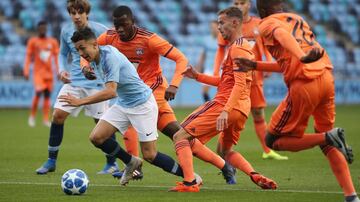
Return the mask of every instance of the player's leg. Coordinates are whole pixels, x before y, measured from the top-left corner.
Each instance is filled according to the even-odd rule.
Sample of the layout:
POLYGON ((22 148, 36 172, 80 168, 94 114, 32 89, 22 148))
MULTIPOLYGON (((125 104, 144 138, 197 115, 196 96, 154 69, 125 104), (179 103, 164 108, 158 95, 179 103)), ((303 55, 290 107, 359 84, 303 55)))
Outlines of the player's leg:
POLYGON ((287 156, 283 156, 272 150, 268 147, 266 145, 265 138, 266 134, 266 130, 267 126, 266 125, 264 108, 262 107, 258 107, 260 108, 251 108, 251 113, 252 113, 255 130, 255 131, 263 149, 262 159, 267 159, 284 160, 288 160, 288 158, 287 156))
MULTIPOLYGON (((110 155, 106 155, 106 163, 103 169, 96 174, 110 174, 115 172, 119 172, 119 170, 118 166, 116 162, 116 157, 114 157, 110 155)), ((115 133, 109 137, 115 141, 116 141, 116 138, 115 133)), ((95 123, 97 124, 99 121, 99 119, 95 118, 94 119, 95 123)))
POLYGON ((41 96, 42 92, 43 91, 36 91, 34 96, 33 97, 30 111, 30 115, 28 119, 28 125, 31 127, 35 127, 36 123, 36 116, 39 100, 41 96))
MULTIPOLYGON (((58 153, 63 138, 64 128, 64 123, 69 114, 77 115, 80 112, 81 108, 77 107, 64 106, 57 98, 54 108, 51 126, 50 125, 50 130, 48 148, 48 160, 38 169, 36 171, 37 174, 46 174, 47 172, 51 172, 55 170, 58 153)), ((65 84, 61 89, 58 96, 63 95, 69 93, 76 97, 80 97, 80 93, 78 89, 69 85, 70 84, 65 84)))
POLYGON ((123 135, 124 144, 127 152, 135 156, 139 156, 139 151, 138 146, 139 142, 138 139, 138 135, 136 131, 133 126, 129 126, 129 127, 123 135))
MULTIPOLYGON (((345 157, 339 149, 333 146, 329 145, 320 145, 321 150, 328 160, 331 168, 339 184, 343 191, 347 201, 353 201, 357 197, 355 189, 352 180, 349 168, 347 161, 345 157)), ((334 100, 335 98, 334 87, 332 84, 333 80, 329 74, 328 77, 323 79, 328 80, 328 84, 324 85, 324 89, 322 91, 325 95, 323 100, 313 113, 314 117, 314 127, 316 132, 323 132, 330 131, 334 127, 335 117, 335 104, 334 100)))
POLYGON ((157 128, 164 134, 172 140, 174 135, 181 127, 177 120, 173 110, 169 104, 168 102, 162 102, 158 103, 158 111, 159 109, 158 117, 157 128))
POLYGON ((210 101, 210 97, 209 92, 210 86, 206 85, 203 85, 202 88, 202 94, 204 102, 206 102, 210 101))
POLYGON ((49 121, 50 105, 51 90, 48 88, 43 91, 44 98, 43 103, 43 123, 44 125, 49 127, 51 126, 51 122, 49 121))

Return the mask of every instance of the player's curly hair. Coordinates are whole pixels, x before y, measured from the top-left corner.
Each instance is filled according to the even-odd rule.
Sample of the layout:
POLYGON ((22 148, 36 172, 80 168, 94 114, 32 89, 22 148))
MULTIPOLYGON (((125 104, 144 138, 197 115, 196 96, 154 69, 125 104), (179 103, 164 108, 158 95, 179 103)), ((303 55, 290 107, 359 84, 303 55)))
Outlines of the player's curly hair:
POLYGON ((85 40, 94 39, 96 40, 96 37, 94 33, 89 27, 84 27, 86 28, 83 28, 74 32, 72 37, 71 38, 72 42, 75 43, 81 40, 85 40))
POLYGON ((122 5, 117 7, 116 7, 114 11, 113 12, 113 17, 118 18, 124 15, 128 16, 126 17, 132 19, 134 18, 133 15, 133 14, 131 10, 128 6, 122 5))
POLYGON ((78 13, 81 13, 86 12, 84 13, 89 14, 91 9, 91 6, 88 0, 67 0, 67 10, 69 13, 73 10, 76 10, 80 12, 78 13))

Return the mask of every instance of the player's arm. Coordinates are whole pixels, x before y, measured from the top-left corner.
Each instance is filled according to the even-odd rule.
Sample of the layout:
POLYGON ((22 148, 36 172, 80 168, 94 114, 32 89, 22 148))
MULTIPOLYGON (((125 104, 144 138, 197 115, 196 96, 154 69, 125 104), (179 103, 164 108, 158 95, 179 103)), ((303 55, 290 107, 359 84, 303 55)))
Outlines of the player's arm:
POLYGON ((24 67, 23 71, 23 75, 26 80, 30 79, 29 78, 30 64, 32 59, 34 55, 33 40, 34 39, 30 39, 28 42, 26 52, 24 67))
POLYGON ((54 60, 55 64, 55 70, 56 74, 59 74, 59 62, 58 58, 59 52, 59 45, 56 39, 54 39, 53 55, 54 60))
POLYGON ((84 105, 92 104, 97 103, 117 97, 117 83, 113 81, 112 81, 105 83, 105 88, 102 90, 90 96, 79 99, 75 97, 70 94, 64 95, 59 96, 60 103, 61 102, 65 102, 64 106, 72 106, 76 107, 84 105))
POLYGON ((67 59, 70 52, 70 49, 67 43, 66 44, 65 34, 62 29, 60 40, 60 49, 58 63, 59 61, 59 77, 62 82, 66 83, 70 83, 70 75, 66 67, 67 67, 67 59))
POLYGON ((174 61, 175 61, 176 65, 175 71, 169 87, 166 89, 165 94, 165 99, 167 100, 171 100, 175 98, 175 94, 177 93, 177 89, 179 86, 183 78, 182 74, 186 69, 187 64, 188 66, 188 60, 182 52, 165 40, 155 34, 149 39, 149 45, 148 43, 150 50, 151 50, 165 57, 174 61))
POLYGON ((184 76, 188 78, 196 80, 202 83, 208 84, 209 85, 218 86, 218 85, 220 82, 220 77, 218 76, 213 76, 200 73, 197 71, 191 66, 190 66, 181 74, 184 76))
POLYGON ((258 61, 254 61, 247 58, 239 57, 241 58, 235 58, 234 61, 238 68, 238 72, 239 71, 245 72, 254 70, 268 72, 281 72, 283 71, 280 65, 276 62, 258 61))

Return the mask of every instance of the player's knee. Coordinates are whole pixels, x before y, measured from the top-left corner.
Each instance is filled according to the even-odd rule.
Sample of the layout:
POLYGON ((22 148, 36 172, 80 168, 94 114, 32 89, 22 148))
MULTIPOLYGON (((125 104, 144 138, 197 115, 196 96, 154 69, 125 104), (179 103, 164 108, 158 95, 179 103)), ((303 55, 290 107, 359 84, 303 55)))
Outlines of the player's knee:
POLYGON ((173 137, 177 131, 179 131, 181 127, 177 121, 175 121, 170 123, 163 128, 161 132, 171 139, 173 139, 173 137))
POLYGON ((267 133, 266 137, 265 135, 265 140, 266 146, 272 149, 274 149, 273 144, 274 146, 274 142, 278 139, 278 137, 269 133, 267 133))
POLYGON ((150 163, 153 163, 151 162, 155 159, 157 152, 156 152, 149 150, 143 150, 142 152, 143 158, 144 160, 150 163))
POLYGON ((64 123, 67 116, 66 115, 55 111, 53 114, 53 119, 52 121, 56 124, 62 124, 64 123))

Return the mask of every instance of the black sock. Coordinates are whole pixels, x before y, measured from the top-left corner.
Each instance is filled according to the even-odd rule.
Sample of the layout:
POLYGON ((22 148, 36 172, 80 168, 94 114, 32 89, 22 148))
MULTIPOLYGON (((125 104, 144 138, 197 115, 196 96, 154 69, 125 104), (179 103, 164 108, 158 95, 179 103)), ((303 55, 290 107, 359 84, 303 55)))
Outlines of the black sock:
POLYGON ((174 175, 183 177, 183 172, 181 166, 177 163, 176 163, 174 159, 173 159, 169 156, 160 152, 157 152, 157 154, 153 161, 152 160, 152 164, 158 167, 163 169, 165 171, 174 175))
POLYGON ((98 148, 99 148, 105 153, 109 156, 116 158, 116 157, 123 161, 127 165, 130 161, 132 157, 130 154, 129 154, 123 149, 120 146, 114 139, 110 138, 106 139, 101 145, 94 145, 98 148))
POLYGON ((203 98, 205 102, 210 101, 210 97, 208 93, 203 93, 203 98))
MULTIPOLYGON (((114 164, 116 161, 116 157, 108 155, 106 155, 107 164, 114 164)), ((111 137, 111 140, 112 138, 115 142, 116 141, 116 137, 114 133, 111 137)))
POLYGON ((48 148, 48 157, 51 159, 57 159, 59 147, 61 143, 63 138, 63 134, 64 124, 58 124, 52 123, 51 125, 50 132, 48 148))
POLYGON ((196 180, 195 179, 191 182, 183 181, 183 184, 187 186, 195 185, 196 184, 196 180))

